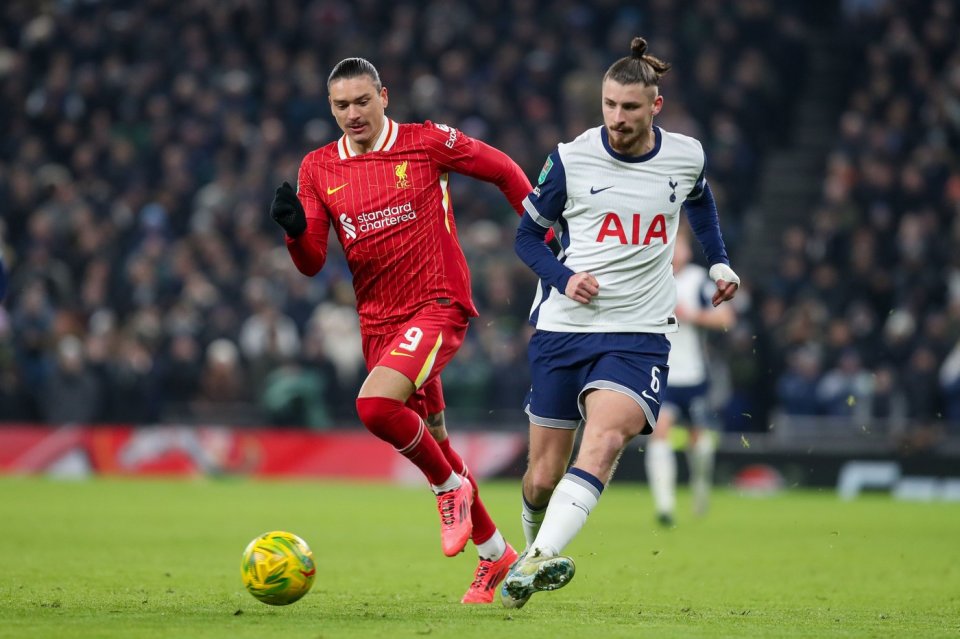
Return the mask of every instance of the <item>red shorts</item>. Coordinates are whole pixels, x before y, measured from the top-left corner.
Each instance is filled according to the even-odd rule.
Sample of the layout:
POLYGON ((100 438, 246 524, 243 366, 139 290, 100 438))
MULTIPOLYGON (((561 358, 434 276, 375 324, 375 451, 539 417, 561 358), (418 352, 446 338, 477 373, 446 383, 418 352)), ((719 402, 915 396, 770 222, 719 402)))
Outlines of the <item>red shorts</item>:
POLYGON ((435 303, 424 307, 394 334, 362 335, 362 346, 368 372, 376 366, 384 366, 400 372, 414 383, 416 390, 406 404, 422 417, 442 411, 445 407, 440 376, 441 371, 457 352, 464 339, 469 323, 469 314, 456 304, 435 303))

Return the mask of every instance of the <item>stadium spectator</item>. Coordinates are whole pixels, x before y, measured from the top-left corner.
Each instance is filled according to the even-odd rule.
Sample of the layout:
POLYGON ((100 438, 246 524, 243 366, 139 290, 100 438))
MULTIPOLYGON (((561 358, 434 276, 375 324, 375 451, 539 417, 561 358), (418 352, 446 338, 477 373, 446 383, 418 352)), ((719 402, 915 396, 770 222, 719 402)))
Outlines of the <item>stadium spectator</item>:
POLYGON ((835 367, 827 371, 819 381, 815 390, 817 402, 826 416, 846 416, 863 417, 869 414, 873 388, 872 376, 863 369, 859 355, 854 349, 848 349, 839 356, 835 367))
POLYGON ((117 423, 149 424, 158 421, 159 413, 156 397, 157 368, 153 354, 157 350, 143 335, 123 334, 117 337, 115 344, 115 355, 108 366, 108 387, 110 391, 107 401, 107 412, 108 420, 117 423))
POLYGON ((242 400, 246 392, 246 374, 241 362, 239 350, 235 344, 226 338, 220 338, 208 344, 204 365, 200 377, 200 392, 195 401, 199 408, 205 408, 204 413, 209 415, 217 404, 234 404, 242 400))
POLYGON ((333 422, 327 401, 328 393, 326 385, 330 380, 323 376, 324 371, 309 365, 305 366, 294 360, 288 360, 273 369, 264 381, 261 402, 265 413, 272 423, 283 426, 304 426, 317 429, 331 427, 333 422))
POLYGON ((202 373, 201 348, 196 336, 188 331, 179 331, 172 335, 159 355, 157 364, 158 374, 157 386, 162 389, 169 405, 167 414, 176 416, 179 421, 189 421, 189 404, 199 387, 202 373))
POLYGON ((282 313, 272 291, 271 284, 263 278, 254 278, 248 280, 244 286, 244 296, 249 315, 241 324, 238 341, 241 353, 246 361, 251 363, 250 382, 256 390, 262 388, 264 379, 275 369, 295 357, 300 349, 300 336, 295 321, 282 313))
POLYGON ((777 384, 777 398, 782 409, 792 415, 817 415, 821 413, 817 388, 820 377, 820 356, 816 349, 810 346, 806 346, 794 350, 788 358, 786 371, 780 375, 777 384))
POLYGON ((79 423, 89 423, 96 419, 99 399, 103 390, 97 378, 87 369, 81 341, 76 336, 68 335, 60 339, 57 346, 57 363, 55 371, 50 377, 42 390, 44 400, 41 406, 41 415, 44 421, 54 424, 79 423))
POLYGON ((960 341, 958 341, 942 364, 939 373, 939 385, 947 400, 945 406, 945 415, 948 421, 954 424, 960 424, 960 341))

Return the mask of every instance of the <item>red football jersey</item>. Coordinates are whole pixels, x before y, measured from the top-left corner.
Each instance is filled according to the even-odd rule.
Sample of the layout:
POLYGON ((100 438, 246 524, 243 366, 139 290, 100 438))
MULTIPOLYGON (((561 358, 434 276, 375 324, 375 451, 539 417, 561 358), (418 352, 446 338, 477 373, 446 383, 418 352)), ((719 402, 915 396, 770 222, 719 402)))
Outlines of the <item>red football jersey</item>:
POLYGON ((369 334, 391 333, 424 304, 445 297, 477 316, 471 294, 470 275, 458 238, 448 190, 448 171, 456 172, 496 184, 519 214, 523 213, 522 202, 532 187, 520 168, 503 153, 452 128, 437 123, 399 124, 388 118, 373 150, 357 156, 345 137, 307 154, 300 167, 297 192, 306 212, 307 230, 297 238, 287 238, 287 247, 299 271, 312 276, 321 269, 326 259, 328 236, 332 224, 352 272, 362 330, 369 334))

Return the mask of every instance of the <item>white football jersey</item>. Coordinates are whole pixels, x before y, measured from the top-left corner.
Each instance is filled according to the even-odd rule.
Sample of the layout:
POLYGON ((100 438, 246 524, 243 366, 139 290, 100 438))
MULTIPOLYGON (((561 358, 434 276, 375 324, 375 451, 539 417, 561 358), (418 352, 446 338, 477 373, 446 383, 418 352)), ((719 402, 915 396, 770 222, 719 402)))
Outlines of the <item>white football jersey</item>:
POLYGON ((541 282, 531 310, 531 321, 538 329, 565 332, 626 332, 671 333, 678 327, 674 313, 676 293, 671 264, 682 202, 700 197, 704 188, 704 152, 698 140, 654 127, 655 145, 649 153, 636 157, 620 155, 609 146, 606 129, 602 126, 587 130, 570 143, 560 144, 547 160, 533 193, 523 202, 527 212, 540 227, 553 227, 564 248, 561 261, 574 272, 589 272, 599 281, 600 291, 589 304, 580 304, 541 282))
MULTIPOLYGON (((689 323, 680 322, 678 331, 667 336, 671 343, 669 358, 670 373, 669 378, 669 386, 695 386, 707 381, 707 365, 703 330, 689 323)), ((712 308, 711 298, 717 286, 709 277, 707 269, 695 264, 687 264, 675 276, 677 292, 677 306, 682 306, 692 312, 712 308)))

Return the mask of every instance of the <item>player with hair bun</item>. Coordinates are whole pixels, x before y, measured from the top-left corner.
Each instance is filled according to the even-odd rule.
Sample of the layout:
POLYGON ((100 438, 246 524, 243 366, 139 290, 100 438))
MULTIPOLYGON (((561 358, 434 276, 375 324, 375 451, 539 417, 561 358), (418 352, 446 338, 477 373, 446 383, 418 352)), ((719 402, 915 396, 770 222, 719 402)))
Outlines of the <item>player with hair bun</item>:
POLYGON ((716 285, 712 305, 733 299, 740 281, 729 265, 714 199, 705 176, 705 157, 700 143, 691 137, 665 131, 652 123, 664 104, 657 85, 671 65, 647 53, 646 39, 634 37, 629 55, 613 63, 602 80, 603 125, 588 130, 550 154, 532 193, 527 197, 515 244, 518 255, 541 278, 529 320, 537 328, 529 344, 532 383, 525 407, 530 419, 530 455, 522 486, 522 522, 528 546, 501 586, 501 599, 506 607, 522 607, 534 592, 558 589, 573 579, 574 560, 560 554, 581 529, 611 478, 623 449, 635 435, 653 432, 667 382, 669 342, 665 334, 677 331, 676 289, 671 266, 681 207, 686 210, 688 220, 711 265, 710 276, 716 285), (563 248, 559 260, 542 244, 547 232, 554 229, 563 248), (568 470, 577 430, 584 426, 578 456, 568 470))

